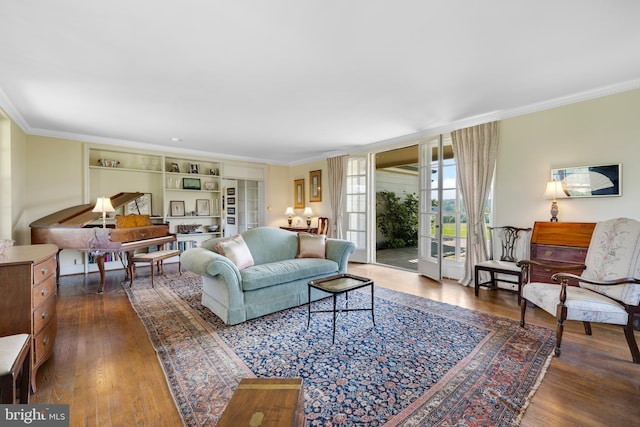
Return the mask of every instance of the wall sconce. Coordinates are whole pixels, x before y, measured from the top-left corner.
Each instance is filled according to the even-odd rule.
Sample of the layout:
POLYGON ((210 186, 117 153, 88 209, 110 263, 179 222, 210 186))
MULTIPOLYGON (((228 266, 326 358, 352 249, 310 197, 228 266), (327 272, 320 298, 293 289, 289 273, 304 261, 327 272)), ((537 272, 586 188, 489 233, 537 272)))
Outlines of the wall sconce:
POLYGON ((97 202, 92 212, 102 212, 102 228, 106 228, 106 212, 114 212, 115 210, 111 203, 110 198, 105 197, 97 198, 97 202))
POLYGON ((313 214, 313 212, 311 208, 306 206, 303 212, 303 216, 306 216, 307 218, 307 226, 310 227, 311 223, 311 217, 313 214))
POLYGON ((551 199, 552 202, 550 210, 551 216, 550 222, 558 222, 557 216, 559 211, 556 199, 561 198, 566 198, 568 197, 563 188, 561 181, 551 181, 547 183, 547 184, 544 196, 545 199, 551 199))
POLYGON ((287 207, 285 213, 288 217, 288 224, 290 228, 292 224, 292 216, 295 214, 293 208, 291 207, 287 207))

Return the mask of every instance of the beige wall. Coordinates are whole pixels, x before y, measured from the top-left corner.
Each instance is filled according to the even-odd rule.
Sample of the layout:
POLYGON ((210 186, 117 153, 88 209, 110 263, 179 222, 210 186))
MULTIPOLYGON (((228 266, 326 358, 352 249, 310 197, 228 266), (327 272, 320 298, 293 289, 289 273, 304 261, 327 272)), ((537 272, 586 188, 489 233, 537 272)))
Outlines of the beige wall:
POLYGON ((25 211, 26 183, 27 174, 25 170, 26 158, 26 134, 0 109, 0 238, 12 239, 16 240, 16 244, 29 244, 29 237, 25 231, 26 221, 25 211))
POLYGON ((529 226, 535 221, 547 221, 550 217, 549 210, 551 202, 542 197, 551 168, 622 163, 622 197, 575 198, 558 200, 560 221, 593 222, 615 217, 628 217, 640 219, 640 123, 637 116, 640 109, 640 89, 504 120, 501 123, 495 189, 495 223, 529 226))
MULTIPOLYGON (((504 120, 501 124, 495 192, 495 214, 497 224, 531 225, 535 221, 548 221, 550 201, 542 199, 544 187, 550 175, 550 168, 611 163, 622 163, 622 197, 588 198, 559 201, 561 221, 596 221, 616 216, 640 217, 640 170, 637 166, 640 162, 640 121, 635 119, 640 108, 640 90, 637 90, 504 120)), ((5 179, 6 168, 2 168, 2 189, 10 188, 11 207, 2 207, 0 225, 8 223, 5 215, 9 215, 13 236, 19 236, 21 244, 29 232, 28 223, 54 211, 84 202, 84 142, 25 134, 9 119, 10 127, 2 126, 2 132, 12 134, 13 144, 10 148, 12 178, 5 179)), ((326 159, 295 166, 269 166, 266 182, 267 225, 286 225, 285 208, 293 204, 293 179, 305 179, 305 203, 314 209, 314 223, 317 216, 331 216, 330 209, 326 159), (322 169, 322 202, 309 203, 309 171, 322 169)), ((5 164, 7 152, 3 150, 2 160, 5 164)), ((4 137, 1 147, 6 150, 4 137)), ((0 202, 6 197, 3 190, 0 202)))

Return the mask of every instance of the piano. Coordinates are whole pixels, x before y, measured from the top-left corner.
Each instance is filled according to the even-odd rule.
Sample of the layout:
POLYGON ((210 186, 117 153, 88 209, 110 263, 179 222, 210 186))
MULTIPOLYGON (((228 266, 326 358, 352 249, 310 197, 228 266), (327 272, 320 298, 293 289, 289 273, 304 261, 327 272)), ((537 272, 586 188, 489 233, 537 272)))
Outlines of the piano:
MULTIPOLYGON (((149 225, 120 228, 109 225, 106 229, 96 222, 103 215, 99 212, 92 212, 95 204, 83 204, 64 209, 46 216, 30 223, 32 244, 50 243, 58 246, 58 252, 64 249, 71 249, 91 253, 95 258, 100 274, 100 287, 97 293, 102 293, 104 289, 105 277, 104 259, 107 252, 122 252, 126 253, 128 265, 132 265, 129 261, 135 250, 155 246, 160 246, 176 240, 175 234, 170 234, 168 224, 154 225, 149 219, 149 225)), ((120 207, 141 197, 143 193, 136 192, 132 193, 118 193, 110 198, 112 205, 116 210, 120 207)), ((56 278, 59 282, 60 273, 59 256, 57 256, 56 278)), ((127 266, 125 270, 128 276, 131 269, 127 266)))

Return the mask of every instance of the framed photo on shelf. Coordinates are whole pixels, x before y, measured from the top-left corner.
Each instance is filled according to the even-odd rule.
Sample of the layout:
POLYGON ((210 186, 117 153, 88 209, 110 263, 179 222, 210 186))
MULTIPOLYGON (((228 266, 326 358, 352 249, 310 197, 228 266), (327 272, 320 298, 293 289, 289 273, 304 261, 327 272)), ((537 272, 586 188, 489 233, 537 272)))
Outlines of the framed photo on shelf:
POLYGON ((198 216, 209 216, 211 215, 210 204, 210 200, 208 199, 196 199, 196 212, 198 216))
POLYGON ((185 205, 184 201, 170 201, 170 215, 173 216, 185 216, 185 205))
POLYGON ((171 163, 171 168, 169 172, 175 173, 179 173, 180 171, 178 163, 174 162, 171 163))
POLYGON ((144 195, 124 205, 124 215, 136 214, 143 215, 151 215, 152 211, 152 193, 144 193, 144 195))
POLYGON ((201 184, 200 179, 196 178, 183 178, 183 189, 197 190, 201 190, 201 184))
POLYGON ((304 183, 304 179, 298 179, 294 181, 294 209, 303 209, 305 206, 305 198, 304 183))
POLYGON ((322 202, 322 195, 321 190, 322 186, 321 181, 321 170, 310 171, 310 189, 309 202, 322 202))
POLYGON ((227 214, 230 215, 235 215, 235 207, 229 207, 227 210, 227 214))
POLYGON ((193 174, 199 174, 199 164, 197 163, 190 163, 190 173, 193 174))

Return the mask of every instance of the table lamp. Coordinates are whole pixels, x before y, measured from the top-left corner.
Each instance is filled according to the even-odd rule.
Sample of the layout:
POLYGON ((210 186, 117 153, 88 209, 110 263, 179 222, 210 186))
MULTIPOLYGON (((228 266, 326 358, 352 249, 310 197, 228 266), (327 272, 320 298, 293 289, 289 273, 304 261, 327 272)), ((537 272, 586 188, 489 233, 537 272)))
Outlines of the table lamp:
POLYGON ((106 212, 114 212, 115 210, 111 203, 110 198, 104 197, 100 197, 102 198, 98 198, 95 206, 92 212, 102 212, 102 227, 106 229, 106 212))
POLYGON ((558 222, 557 216, 559 211, 556 199, 561 198, 566 198, 568 197, 563 188, 561 181, 555 181, 555 180, 547 183, 546 189, 544 194, 544 198, 553 200, 550 209, 551 217, 550 222, 558 222))
POLYGON ((313 212, 311 208, 306 206, 303 212, 303 216, 307 216, 307 226, 310 227, 311 223, 311 217, 313 214, 313 212))
POLYGON ((294 211, 292 207, 287 207, 285 213, 288 217, 288 224, 290 228, 292 224, 292 216, 294 215, 294 211))

